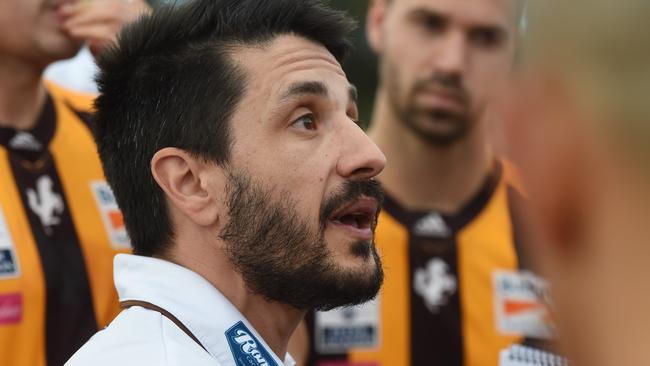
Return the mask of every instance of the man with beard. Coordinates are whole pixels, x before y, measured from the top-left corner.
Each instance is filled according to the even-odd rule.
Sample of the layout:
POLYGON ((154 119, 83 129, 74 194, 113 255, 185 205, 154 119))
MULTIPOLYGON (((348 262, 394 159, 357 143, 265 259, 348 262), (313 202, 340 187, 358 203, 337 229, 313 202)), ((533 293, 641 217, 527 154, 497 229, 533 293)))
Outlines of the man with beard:
POLYGON ((94 333, 108 324, 120 309, 110 276, 113 255, 130 249, 128 238, 121 224, 121 216, 103 175, 88 122, 92 97, 78 94, 43 81, 43 71, 51 63, 74 56, 84 41, 98 49, 111 42, 122 25, 136 17, 148 7, 143 0, 132 1, 2 0, 0 4, 0 365, 61 365, 94 333))
POLYGON ((490 146, 488 127, 493 100, 507 80, 513 66, 523 2, 514 0, 373 0, 367 15, 368 42, 380 57, 380 77, 370 135, 391 161, 379 178, 386 193, 386 201, 377 231, 377 241, 386 269, 386 282, 378 300, 360 307, 315 314, 311 326, 313 351, 310 363, 317 365, 447 365, 492 366, 497 364, 499 350, 525 337, 546 338, 552 335, 540 296, 546 292, 543 281, 523 269, 526 264, 518 248, 522 239, 519 221, 522 195, 515 182, 511 168, 494 154, 490 146))
POLYGON ((307 310, 326 309, 368 301, 376 295, 384 275, 374 244, 374 230, 382 193, 373 179, 384 167, 385 157, 357 125, 356 89, 350 85, 339 63, 350 47, 346 35, 353 23, 342 13, 329 9, 316 0, 198 0, 181 5, 161 8, 123 32, 118 46, 101 56, 96 137, 107 178, 123 211, 125 222, 136 255, 118 255, 115 260, 114 278, 124 310, 108 328, 100 332, 70 359, 67 365, 269 365, 294 364, 286 351, 289 338, 307 310))

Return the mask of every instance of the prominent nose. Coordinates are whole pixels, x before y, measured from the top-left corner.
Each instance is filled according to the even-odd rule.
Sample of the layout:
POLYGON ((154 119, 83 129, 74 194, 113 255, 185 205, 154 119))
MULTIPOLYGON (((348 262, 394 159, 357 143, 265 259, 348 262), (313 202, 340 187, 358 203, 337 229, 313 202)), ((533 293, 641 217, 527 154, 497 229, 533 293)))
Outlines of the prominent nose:
POLYGON ((435 72, 441 75, 457 79, 462 79, 467 63, 467 44, 465 35, 461 32, 455 32, 450 30, 445 37, 439 40, 439 47, 435 47, 437 52, 431 58, 435 72))
POLYGON ((361 180, 373 178, 383 170, 386 164, 386 157, 377 146, 360 127, 348 120, 343 123, 344 127, 339 135, 341 148, 337 168, 338 174, 344 178, 356 180, 361 180))

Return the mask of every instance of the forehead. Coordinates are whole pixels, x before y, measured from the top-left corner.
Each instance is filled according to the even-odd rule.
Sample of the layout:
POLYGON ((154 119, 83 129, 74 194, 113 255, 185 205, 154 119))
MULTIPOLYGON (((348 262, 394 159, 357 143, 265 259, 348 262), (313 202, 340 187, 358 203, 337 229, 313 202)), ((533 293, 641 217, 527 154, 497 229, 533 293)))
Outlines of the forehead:
POLYGON ((404 15, 416 11, 423 11, 435 13, 443 16, 451 20, 464 23, 471 25, 478 24, 488 24, 499 25, 503 27, 507 27, 518 22, 518 2, 522 0, 392 0, 394 9, 394 13, 404 15))
POLYGON ((234 53, 233 57, 237 63, 244 68, 248 77, 248 88, 251 93, 262 92, 272 97, 279 93, 288 85, 294 82, 302 80, 321 81, 331 86, 339 85, 347 89, 349 85, 346 75, 338 61, 325 47, 302 37, 291 35, 283 35, 277 37, 268 43, 258 47, 244 47, 234 53))

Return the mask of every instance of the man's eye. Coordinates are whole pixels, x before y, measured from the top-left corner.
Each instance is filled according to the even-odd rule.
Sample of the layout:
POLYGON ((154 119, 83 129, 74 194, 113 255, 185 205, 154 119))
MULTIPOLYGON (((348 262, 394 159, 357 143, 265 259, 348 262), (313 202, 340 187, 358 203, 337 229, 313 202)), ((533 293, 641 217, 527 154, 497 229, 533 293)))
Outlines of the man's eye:
POLYGON ((430 16, 425 18, 422 20, 422 25, 430 32, 438 33, 438 32, 442 31, 445 25, 443 19, 439 17, 434 16, 430 16))
POLYGON ((300 117, 295 121, 293 122, 292 126, 303 129, 313 131, 317 129, 317 127, 314 114, 310 113, 300 117))
POLYGON ((494 48, 499 46, 503 41, 503 34, 497 30, 489 29, 479 29, 471 32, 470 37, 471 41, 475 44, 481 47, 486 48, 494 48))

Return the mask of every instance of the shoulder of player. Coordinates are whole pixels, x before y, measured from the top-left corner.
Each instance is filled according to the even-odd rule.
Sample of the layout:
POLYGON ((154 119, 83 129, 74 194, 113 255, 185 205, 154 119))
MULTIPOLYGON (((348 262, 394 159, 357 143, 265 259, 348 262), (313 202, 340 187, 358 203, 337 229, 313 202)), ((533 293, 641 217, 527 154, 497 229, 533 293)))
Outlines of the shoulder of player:
POLYGON ((46 81, 45 84, 48 91, 53 99, 63 101, 68 106, 76 112, 85 113, 89 113, 93 108, 93 103, 96 95, 70 90, 50 81, 46 81))
POLYGON ((167 319, 157 312, 138 307, 132 307, 121 312, 109 326, 95 334, 65 365, 72 366, 93 364, 95 366, 113 365, 127 366, 154 365, 177 366, 190 364, 199 366, 204 365, 220 365, 215 360, 167 319))
POLYGON ((517 167, 513 162, 509 160, 504 158, 500 158, 499 161, 502 167, 502 182, 511 190, 512 190, 522 197, 527 199, 527 192, 523 183, 521 176, 517 167))
POLYGON ((70 90, 50 81, 46 82, 46 87, 52 99, 56 101, 56 104, 61 105, 73 112, 80 121, 89 128, 92 129, 92 118, 93 104, 95 97, 94 95, 70 90))

